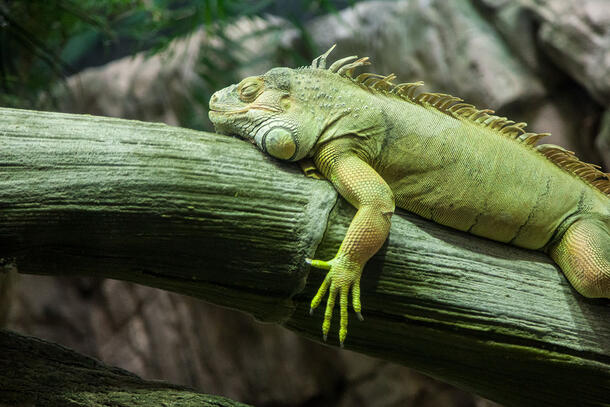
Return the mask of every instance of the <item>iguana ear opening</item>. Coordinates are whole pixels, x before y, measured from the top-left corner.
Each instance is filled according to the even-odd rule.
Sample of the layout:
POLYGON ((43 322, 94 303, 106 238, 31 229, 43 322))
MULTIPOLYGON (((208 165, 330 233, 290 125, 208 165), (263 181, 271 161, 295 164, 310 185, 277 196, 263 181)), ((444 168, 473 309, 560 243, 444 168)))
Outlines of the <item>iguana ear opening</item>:
POLYGON ((261 139, 260 148, 272 156, 284 160, 292 160, 295 156, 297 149, 297 145, 294 136, 290 130, 284 127, 275 127, 266 132, 261 139))

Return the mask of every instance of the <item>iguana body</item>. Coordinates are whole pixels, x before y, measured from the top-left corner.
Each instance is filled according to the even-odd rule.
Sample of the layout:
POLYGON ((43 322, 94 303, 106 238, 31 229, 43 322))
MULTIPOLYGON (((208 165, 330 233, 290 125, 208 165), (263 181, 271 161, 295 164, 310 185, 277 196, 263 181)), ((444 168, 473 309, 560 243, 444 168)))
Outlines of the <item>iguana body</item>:
POLYGON ((329 269, 329 273, 312 302, 312 311, 330 289, 322 331, 326 338, 337 294, 341 304, 340 342, 346 337, 348 291, 352 289, 353 307, 360 317, 359 282, 363 265, 381 247, 388 235, 391 216, 397 206, 444 225, 491 239, 530 249, 546 250, 559 265, 574 287, 586 297, 610 297, 610 177, 592 165, 581 162, 571 153, 557 146, 533 144, 545 134, 525 133, 525 125, 492 115, 490 110, 479 110, 450 95, 414 92, 421 83, 391 84, 394 77, 364 74, 352 79, 352 70, 368 63, 366 58, 347 57, 325 69, 325 61, 332 48, 305 69, 276 68, 259 77, 252 77, 216 93, 210 101, 210 118, 218 131, 241 136, 254 142, 264 151, 277 158, 294 161, 310 157, 317 168, 358 211, 335 258, 329 261, 312 260, 312 266, 329 269))

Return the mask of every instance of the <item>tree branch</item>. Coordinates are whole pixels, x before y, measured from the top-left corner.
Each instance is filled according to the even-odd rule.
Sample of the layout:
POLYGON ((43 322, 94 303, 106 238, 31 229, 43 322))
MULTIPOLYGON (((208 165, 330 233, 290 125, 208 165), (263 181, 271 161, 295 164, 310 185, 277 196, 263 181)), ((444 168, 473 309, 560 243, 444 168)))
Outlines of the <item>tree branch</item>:
MULTIPOLYGON (((308 317, 309 302, 325 275, 322 270, 312 270, 308 280, 304 257, 332 258, 355 211, 336 195, 329 183, 305 178, 294 166, 282 164, 256 151, 252 145, 229 137, 154 124, 97 117, 1 109, 3 119, 0 123, 0 257, 16 262, 20 272, 39 274, 92 274, 164 288, 251 313, 260 320, 276 322, 319 342, 322 311, 308 317)), ((389 241, 365 268, 362 283, 363 313, 367 321, 360 323, 351 315, 346 348, 407 365, 506 405, 552 405, 607 406, 610 389, 610 308, 605 300, 587 300, 576 293, 545 254, 519 249, 451 230, 401 211, 394 216, 389 241)), ((336 314, 329 341, 336 345, 338 319, 336 314)))
POLYGON ((21 406, 96 407, 115 406, 119 407, 171 405, 177 407, 247 407, 245 405, 223 397, 203 394, 187 388, 159 381, 146 381, 125 370, 105 365, 94 359, 58 345, 35 338, 23 336, 6 330, 0 330, 0 384, 0 406, 21 406))

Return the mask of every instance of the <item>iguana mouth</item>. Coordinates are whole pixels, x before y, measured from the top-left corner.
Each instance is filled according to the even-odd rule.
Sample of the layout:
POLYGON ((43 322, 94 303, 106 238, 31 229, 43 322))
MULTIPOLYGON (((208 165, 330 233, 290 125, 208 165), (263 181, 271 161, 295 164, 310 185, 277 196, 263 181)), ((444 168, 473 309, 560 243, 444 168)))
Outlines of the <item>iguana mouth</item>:
POLYGON ((250 110, 261 110, 270 112, 275 113, 280 112, 280 110, 275 108, 264 106, 249 106, 244 108, 235 110, 218 108, 219 107, 210 107, 209 111, 211 112, 218 113, 226 115, 230 115, 244 113, 248 112, 250 110))
POLYGON ((211 112, 225 114, 232 114, 243 113, 247 111, 249 109, 245 108, 236 110, 225 109, 217 108, 210 108, 209 111, 211 112))

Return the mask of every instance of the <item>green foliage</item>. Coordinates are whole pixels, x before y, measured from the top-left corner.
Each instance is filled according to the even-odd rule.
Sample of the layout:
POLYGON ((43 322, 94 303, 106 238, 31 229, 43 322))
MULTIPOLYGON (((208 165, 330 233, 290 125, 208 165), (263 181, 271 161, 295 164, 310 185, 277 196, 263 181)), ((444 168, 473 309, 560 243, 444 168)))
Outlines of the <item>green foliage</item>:
MULTIPOLYGON (((145 50, 151 55, 165 49, 174 39, 186 36, 202 26, 218 36, 223 26, 239 17, 260 15, 266 12, 283 15, 292 21, 298 29, 303 30, 302 19, 328 12, 336 12, 336 8, 352 3, 356 0, 303 0, 295 2, 276 0, 25 0, 0 0, 0 105, 27 108, 40 108, 40 94, 61 82, 67 77, 86 67, 104 64, 114 59, 145 50)), ((227 53, 220 55, 218 50, 210 53, 203 53, 202 65, 211 68, 220 60, 224 66, 234 66, 227 53)), ((235 79, 225 68, 224 75, 213 78, 204 78, 211 87, 220 87, 235 79)), ((202 100, 210 95, 204 92, 194 98, 202 100)), ((239 47, 238 43, 225 45, 239 47)))
POLYGON ((0 87, 2 91, 0 103, 15 106, 24 106, 33 105, 38 91, 45 88, 53 81, 73 72, 71 64, 86 52, 87 46, 96 35, 103 35, 109 39, 113 36, 110 23, 117 15, 128 10, 137 1, 113 0, 99 2, 88 0, 77 3, 70 0, 31 0, 27 1, 0 1, 0 87), (65 45, 70 45, 69 52, 65 45))

